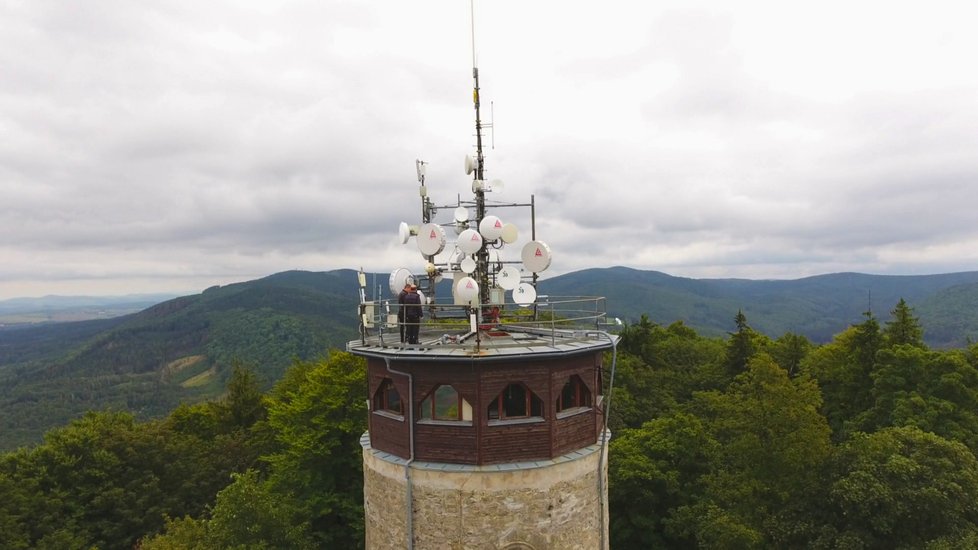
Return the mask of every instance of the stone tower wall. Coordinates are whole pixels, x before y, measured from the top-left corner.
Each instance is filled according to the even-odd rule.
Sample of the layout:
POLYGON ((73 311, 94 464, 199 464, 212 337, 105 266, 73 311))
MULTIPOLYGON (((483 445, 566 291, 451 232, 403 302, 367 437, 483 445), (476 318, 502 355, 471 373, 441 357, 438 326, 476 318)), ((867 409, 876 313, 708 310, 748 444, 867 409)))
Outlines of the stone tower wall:
MULTIPOLYGON (((413 463, 410 469, 412 501, 414 548, 418 550, 548 550, 599 550, 604 533, 604 549, 608 548, 606 498, 602 498, 597 478, 601 449, 598 444, 550 461, 478 467, 429 463, 413 463)), ((364 441, 364 488, 367 550, 407 549, 408 516, 405 460, 375 451, 364 441)), ((605 494, 607 489, 607 456, 602 463, 605 494)))

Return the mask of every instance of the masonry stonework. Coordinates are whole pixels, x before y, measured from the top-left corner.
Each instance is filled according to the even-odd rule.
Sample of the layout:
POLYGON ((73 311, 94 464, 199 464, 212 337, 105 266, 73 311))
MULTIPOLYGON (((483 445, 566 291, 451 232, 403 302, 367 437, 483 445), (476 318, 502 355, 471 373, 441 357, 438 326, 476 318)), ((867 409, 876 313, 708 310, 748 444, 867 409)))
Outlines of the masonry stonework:
POLYGON ((363 437, 366 550, 408 549, 408 531, 413 530, 414 548, 418 550, 594 550, 608 547, 607 525, 608 511, 597 475, 600 466, 604 488, 607 482, 607 449, 595 444, 552 460, 494 466, 468 466, 415 462, 409 466, 412 506, 409 512, 406 502, 408 492, 406 460, 370 448, 368 437, 363 437))

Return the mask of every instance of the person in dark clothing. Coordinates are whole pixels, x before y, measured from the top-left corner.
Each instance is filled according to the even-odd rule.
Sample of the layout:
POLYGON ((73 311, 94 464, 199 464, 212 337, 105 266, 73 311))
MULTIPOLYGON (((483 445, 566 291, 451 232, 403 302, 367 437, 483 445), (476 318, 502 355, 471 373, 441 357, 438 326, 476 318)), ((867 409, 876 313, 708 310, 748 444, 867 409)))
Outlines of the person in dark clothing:
POLYGON ((423 316, 421 298, 415 285, 412 285, 410 291, 404 298, 405 322, 407 326, 406 333, 407 343, 412 344, 419 344, 419 335, 420 323, 423 316))
POLYGON ((405 313, 404 298, 409 293, 412 286, 410 282, 406 282, 404 287, 398 295, 398 302, 399 306, 397 315, 398 317, 398 323, 400 334, 400 340, 402 343, 406 341, 405 334, 405 313))

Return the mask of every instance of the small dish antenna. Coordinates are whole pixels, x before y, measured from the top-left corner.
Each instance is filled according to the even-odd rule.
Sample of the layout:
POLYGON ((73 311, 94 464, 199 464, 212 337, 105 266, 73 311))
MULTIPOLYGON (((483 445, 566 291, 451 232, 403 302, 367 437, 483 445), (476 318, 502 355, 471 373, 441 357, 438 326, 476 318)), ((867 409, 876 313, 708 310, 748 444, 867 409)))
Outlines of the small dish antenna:
POLYGON ((464 252, 468 254, 474 254, 482 247, 483 241, 481 235, 473 229, 466 229, 458 236, 457 246, 464 252))
POLYGON ((530 283, 521 283, 512 291, 512 296, 515 303, 524 307, 528 306, 534 303, 537 296, 536 289, 530 283))
POLYGON ((415 277, 408 269, 401 267, 392 271, 389 281, 389 286, 393 295, 398 295, 408 283, 415 284, 415 277))
POLYGON ((497 216, 491 215, 485 215, 479 224, 479 233, 488 241, 494 241, 501 237, 504 225, 502 221, 497 216))
POLYGON ((440 269, 433 263, 430 262, 426 264, 425 269, 426 273, 430 279, 432 279, 436 284, 442 280, 442 273, 440 269))
POLYGON ((503 180, 498 179, 494 179, 484 183, 484 190, 488 192, 497 191, 502 191, 504 188, 504 184, 503 180))
POLYGON ((509 244, 516 242, 519 234, 518 229, 516 225, 512 223, 507 223, 503 225, 501 233, 501 237, 504 243, 509 244))
POLYGON ((409 225, 405 222, 400 222, 398 229, 398 237, 401 244, 406 244, 410 237, 418 235, 418 227, 409 225))
POLYGON ((469 218, 469 213, 467 208, 463 206, 460 206, 455 209, 454 214, 454 218, 455 222, 459 224, 466 223, 469 218))
POLYGON ((456 294, 460 301, 465 304, 471 304, 474 300, 478 300, 479 294, 479 285, 472 277, 462 277, 456 284, 456 294))
POLYGON ((515 290, 520 283, 521 276, 519 269, 514 266, 505 266, 497 275, 497 284, 502 288, 506 290, 515 290))
POLYGON ((446 239, 444 230, 438 224, 428 223, 423 225, 419 228, 417 237, 418 247, 422 254, 426 256, 431 256, 439 254, 444 248, 446 239))
POLYGON ((477 265, 476 261, 470 256, 463 259, 460 263, 460 268, 464 273, 469 274, 473 273, 476 269, 477 265))
POLYGON ((470 175, 477 168, 475 160, 471 156, 467 155, 465 157, 464 167, 466 175, 470 175))
POLYGON ((552 254, 548 245, 541 241, 530 241, 523 247, 521 257, 523 263, 530 272, 538 273, 544 271, 549 267, 552 259, 552 254))

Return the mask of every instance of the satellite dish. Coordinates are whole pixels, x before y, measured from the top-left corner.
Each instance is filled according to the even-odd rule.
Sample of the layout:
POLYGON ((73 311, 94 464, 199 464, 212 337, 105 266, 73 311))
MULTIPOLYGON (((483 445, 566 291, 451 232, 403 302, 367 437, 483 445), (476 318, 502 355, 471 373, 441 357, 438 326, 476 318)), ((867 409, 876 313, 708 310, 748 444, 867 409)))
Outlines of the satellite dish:
POLYGON ((463 277, 457 282, 455 287, 458 298, 464 303, 471 303, 475 300, 478 300, 479 292, 479 285, 472 277, 463 277))
POLYGON ((474 179, 472 183, 472 192, 475 193, 484 190, 485 186, 484 180, 474 179))
POLYGON ((444 230, 438 225, 432 223, 428 223, 423 225, 419 228, 417 237, 418 247, 422 254, 426 256, 431 256, 439 254, 444 248, 446 239, 444 230))
POLYGON ((458 223, 464 223, 468 221, 469 212, 467 208, 463 206, 460 206, 455 209, 454 214, 454 220, 458 223))
POLYGON ((393 270, 390 276, 389 283, 390 289, 393 295, 398 295, 405 286, 406 284, 415 282, 414 276, 407 268, 398 268, 393 270))
POLYGON ((472 229, 466 229, 459 235, 457 243, 459 249, 468 254, 474 254, 481 248, 483 243, 481 235, 476 231, 472 229))
POLYGON ((479 222, 479 233, 488 241, 494 241, 502 235, 504 225, 498 217, 493 215, 487 215, 479 222))
POLYGON ((473 273, 476 269, 477 265, 476 261, 471 257, 465 257, 460 263, 460 268, 464 273, 469 274, 473 273))
POLYGON ((536 290, 530 283, 521 283, 512 291, 512 296, 515 303, 521 306, 528 306, 534 303, 537 297, 536 290))
POLYGON ((515 242, 518 238, 518 229, 516 225, 512 223, 507 223, 503 225, 501 233, 501 237, 504 243, 511 244, 515 242))
POLYGON ((484 184, 485 191, 502 191, 504 188, 504 184, 503 180, 498 179, 494 179, 484 184))
POLYGON ((542 272, 548 268, 552 259, 552 255, 549 246, 541 241, 530 241, 523 247, 521 256, 523 263, 527 269, 535 273, 542 272))
POLYGON ((514 266, 505 266, 497 275, 497 284, 502 288, 506 290, 515 290, 520 283, 521 276, 519 269, 514 266))
POLYGON ((406 244, 409 238, 416 235, 418 230, 417 226, 411 226, 404 222, 400 222, 398 230, 398 236, 401 244, 406 244))
POLYGON ((466 175, 470 175, 476 168, 476 161, 470 156, 466 155, 464 165, 466 175))

